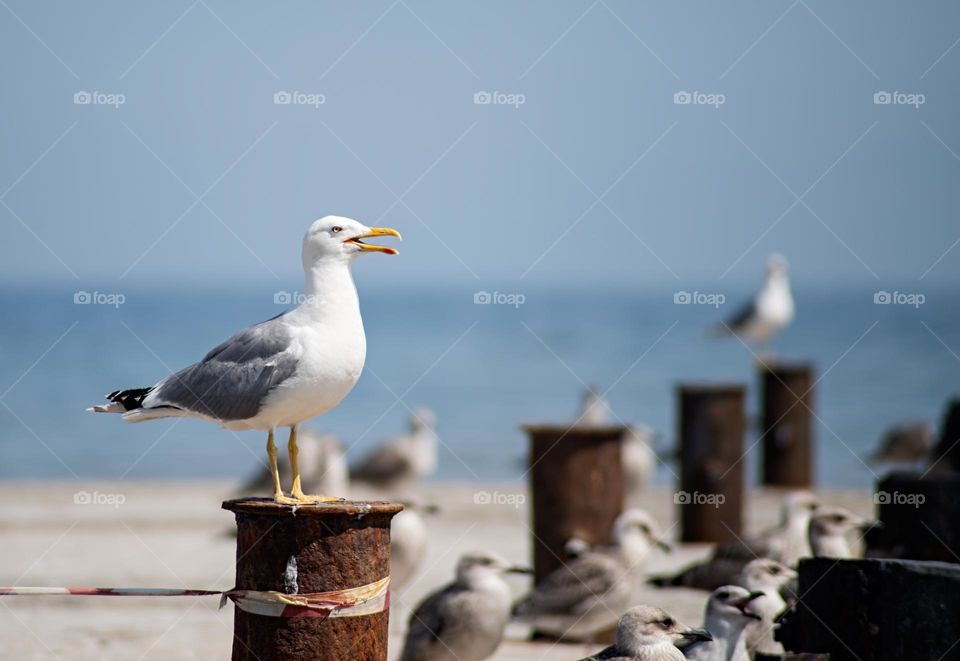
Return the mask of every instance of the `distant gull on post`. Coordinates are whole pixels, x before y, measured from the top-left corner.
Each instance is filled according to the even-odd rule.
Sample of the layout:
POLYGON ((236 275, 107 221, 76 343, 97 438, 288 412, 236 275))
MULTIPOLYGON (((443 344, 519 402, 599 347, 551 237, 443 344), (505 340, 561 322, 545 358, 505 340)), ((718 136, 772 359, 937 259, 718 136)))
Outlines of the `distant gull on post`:
POLYGON ((305 274, 305 299, 300 305, 274 318, 245 329, 210 351, 202 360, 148 387, 114 391, 106 397, 110 403, 87 409, 96 412, 120 413, 127 423, 167 417, 193 417, 215 422, 230 430, 259 430, 268 432, 267 451, 273 479, 274 501, 285 504, 305 504, 337 499, 303 494, 298 463, 297 431, 300 424, 337 406, 356 384, 365 363, 366 343, 357 293, 350 271, 351 262, 364 252, 398 253, 392 248, 365 243, 362 238, 401 235, 391 228, 371 228, 351 219, 329 215, 312 223, 303 240, 302 261, 305 274), (274 440, 275 427, 290 427, 288 449, 293 481, 289 498, 281 490, 274 440))
POLYGON ((757 345, 764 351, 774 337, 793 320, 795 308, 787 272, 788 262, 782 255, 775 253, 767 259, 767 275, 765 283, 754 299, 748 303, 735 314, 715 328, 716 334, 720 335, 733 334, 745 341, 757 345))

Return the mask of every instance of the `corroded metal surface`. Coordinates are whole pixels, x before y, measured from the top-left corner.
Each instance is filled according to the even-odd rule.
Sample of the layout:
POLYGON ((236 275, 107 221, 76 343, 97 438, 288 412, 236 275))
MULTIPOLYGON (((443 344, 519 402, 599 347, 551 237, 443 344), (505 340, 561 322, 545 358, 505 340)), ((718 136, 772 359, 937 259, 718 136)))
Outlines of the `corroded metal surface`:
MULTIPOLYGON (((390 563, 389 532, 390 520, 403 506, 394 503, 344 501, 296 507, 277 504, 270 500, 249 498, 226 501, 222 507, 235 513, 238 527, 236 581, 237 589, 270 590, 287 593, 310 593, 353 588, 374 582, 389 574, 390 563)), ((321 620, 314 618, 276 618, 250 614, 235 608, 233 660, 335 660, 350 659, 380 661, 387 658, 388 611, 367 616, 321 620)))
POLYGON ((530 464, 535 582, 539 581, 559 566, 565 556, 564 546, 571 537, 582 539, 592 546, 609 543, 614 522, 622 511, 624 495, 621 456, 621 442, 627 430, 623 427, 608 427, 592 428, 542 425, 526 425, 525 429, 530 437, 530 464))
POLYGON ((681 539, 685 542, 723 542, 736 539, 742 528, 743 470, 743 441, 745 429, 744 399, 745 387, 737 384, 698 384, 680 384, 677 389, 678 409, 678 433, 680 449, 680 488, 675 497, 681 523, 681 539))

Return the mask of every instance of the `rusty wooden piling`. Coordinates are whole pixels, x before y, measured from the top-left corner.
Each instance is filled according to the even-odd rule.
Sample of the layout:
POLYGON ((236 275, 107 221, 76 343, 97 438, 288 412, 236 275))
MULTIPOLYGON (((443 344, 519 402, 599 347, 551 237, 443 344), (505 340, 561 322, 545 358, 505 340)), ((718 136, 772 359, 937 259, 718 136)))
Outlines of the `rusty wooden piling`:
MULTIPOLYGON (((245 498, 225 501, 222 507, 235 513, 237 525, 236 589, 302 594, 344 590, 371 584, 390 575, 390 519, 403 508, 396 503, 343 501, 295 507, 277 504, 269 499, 245 498)), ((381 612, 353 617, 273 617, 249 613, 235 606, 234 637, 232 656, 233 661, 325 660, 354 659, 381 661, 387 658, 389 606, 381 612)))
POLYGON ((770 486, 790 488, 809 488, 813 482, 813 367, 805 363, 774 363, 760 365, 761 399, 761 416, 762 460, 761 483, 770 486))
POLYGON ((738 384, 682 384, 677 387, 678 411, 678 435, 680 447, 680 489, 673 498, 679 509, 682 542, 723 542, 735 539, 741 534, 744 461, 743 452, 745 387, 738 384))
POLYGON ((621 442, 628 429, 620 426, 602 427, 579 427, 540 425, 528 425, 523 427, 530 437, 529 458, 530 489, 532 494, 533 561, 536 583, 560 566, 565 554, 564 545, 572 536, 581 539, 592 546, 611 542, 614 521, 622 511, 624 494, 621 455, 621 442))

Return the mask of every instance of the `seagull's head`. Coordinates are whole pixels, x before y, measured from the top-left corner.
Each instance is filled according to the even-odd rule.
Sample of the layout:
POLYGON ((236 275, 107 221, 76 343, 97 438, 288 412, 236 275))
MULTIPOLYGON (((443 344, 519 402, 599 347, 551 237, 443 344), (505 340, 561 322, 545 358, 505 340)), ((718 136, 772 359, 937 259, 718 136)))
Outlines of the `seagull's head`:
POLYGON ((758 558, 749 562, 744 568, 741 573, 742 582, 745 587, 752 590, 778 589, 792 580, 797 579, 797 572, 772 559, 766 558, 758 558))
POLYGON ((639 657, 645 648, 661 645, 673 645, 678 643, 713 639, 706 630, 686 627, 662 609, 641 604, 630 609, 620 618, 616 632, 616 644, 618 649, 639 657))
POLYGON ((645 555, 650 548, 656 547, 665 552, 669 552, 673 549, 662 537, 659 525, 652 515, 639 508, 632 508, 624 511, 616 520, 614 524, 613 536, 617 543, 629 550, 645 555))
POLYGON ((788 267, 787 259, 781 253, 773 253, 767 257, 766 265, 767 271, 769 275, 782 275, 787 273, 788 267))
POLYGON ((727 585, 716 589, 708 599, 706 611, 708 620, 717 618, 728 621, 740 621, 744 623, 750 619, 763 619, 758 614, 750 609, 751 602, 764 596, 763 592, 756 591, 752 592, 740 586, 727 585))
POLYGON ((385 236, 401 237, 399 232, 391 228, 371 228, 353 219, 337 216, 326 216, 312 223, 303 240, 303 261, 306 269, 319 260, 330 259, 348 262, 357 256, 366 252, 379 252, 394 255, 399 253, 393 248, 364 242, 363 239, 385 236))

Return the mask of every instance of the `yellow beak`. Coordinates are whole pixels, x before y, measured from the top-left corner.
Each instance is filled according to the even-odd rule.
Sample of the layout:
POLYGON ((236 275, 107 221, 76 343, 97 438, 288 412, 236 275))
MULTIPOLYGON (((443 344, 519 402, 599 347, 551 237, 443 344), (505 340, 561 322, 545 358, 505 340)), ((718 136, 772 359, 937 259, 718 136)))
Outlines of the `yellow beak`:
POLYGON ((390 247, 364 243, 361 239, 366 238, 382 236, 393 236, 402 240, 400 233, 395 229, 383 227, 385 228, 370 228, 368 232, 346 240, 346 242, 350 242, 356 245, 363 250, 368 251, 382 252, 386 254, 396 255, 399 251, 390 247))

